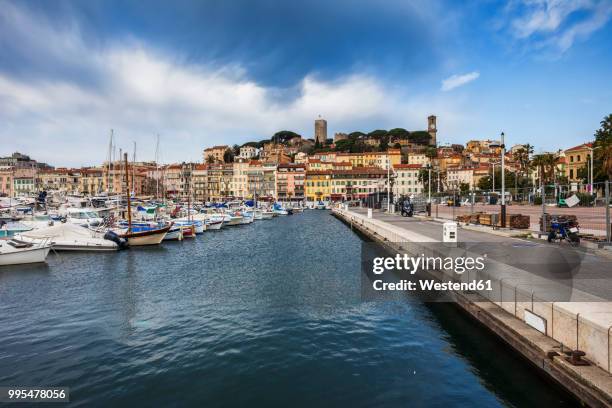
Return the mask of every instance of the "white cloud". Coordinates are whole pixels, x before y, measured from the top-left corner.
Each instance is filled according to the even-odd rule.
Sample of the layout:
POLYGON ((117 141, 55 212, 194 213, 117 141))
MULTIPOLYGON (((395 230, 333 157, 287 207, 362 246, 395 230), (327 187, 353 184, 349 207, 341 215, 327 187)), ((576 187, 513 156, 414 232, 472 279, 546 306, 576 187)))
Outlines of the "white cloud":
POLYGON ((328 119, 331 138, 334 131, 372 130, 376 128, 405 127, 409 129, 425 129, 427 115, 434 113, 442 117, 441 122, 447 130, 457 123, 464 123, 471 116, 457 113, 452 101, 409 94, 403 89, 388 85, 369 75, 352 75, 332 81, 325 81, 309 75, 298 84, 296 96, 290 100, 276 98, 280 90, 254 83, 238 65, 216 68, 203 64, 187 64, 180 56, 165 53, 135 39, 105 45, 100 48, 92 48, 85 44, 77 27, 62 30, 15 7, 0 9, 0 21, 20 21, 9 27, 11 38, 26 48, 39 49, 45 59, 69 67, 78 66, 85 78, 75 79, 68 76, 40 75, 33 78, 22 77, 0 72, 0 156, 18 150, 51 164, 76 166, 97 164, 105 160, 110 128, 114 129, 120 147, 131 150, 133 141, 137 142, 139 159, 153 159, 156 133, 161 135, 161 157, 164 162, 189 160, 200 161, 203 147, 215 144, 231 144, 267 138, 280 129, 290 129, 312 138, 314 120, 319 114, 328 119), (43 37, 49 49, 42 49, 38 43, 43 37), (27 33, 32 28, 36 30, 36 39, 27 33))
POLYGON ((567 51, 577 39, 586 39, 593 33, 607 24, 612 16, 612 3, 608 0, 522 0, 512 3, 511 7, 507 8, 505 19, 509 21, 510 32, 516 38, 524 41, 533 40, 536 48, 548 48, 560 53, 567 51), (517 7, 522 10, 516 13, 517 7))
POLYGON ((441 90, 444 91, 449 91, 458 87, 462 86, 479 78, 480 73, 476 71, 461 75, 454 75, 442 81, 441 90))

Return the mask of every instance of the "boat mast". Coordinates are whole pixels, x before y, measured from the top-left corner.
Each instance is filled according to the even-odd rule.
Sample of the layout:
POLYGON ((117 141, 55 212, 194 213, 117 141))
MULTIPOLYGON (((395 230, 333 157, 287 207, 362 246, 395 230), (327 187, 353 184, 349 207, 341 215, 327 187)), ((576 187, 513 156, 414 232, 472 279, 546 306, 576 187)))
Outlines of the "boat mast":
POLYGON ((108 151, 107 162, 107 195, 110 191, 110 180, 111 164, 113 157, 112 158, 113 144, 113 129, 110 130, 110 135, 108 151))
POLYGON ((127 194, 127 205, 128 227, 128 233, 130 233, 132 228, 131 209, 130 188, 129 176, 128 165, 128 153, 124 153, 125 169, 126 178, 127 194))
POLYGON ((159 133, 157 136, 156 149, 155 153, 156 173, 156 200, 159 200, 159 176, 160 178, 159 171, 159 133))
POLYGON ((134 140, 133 145, 134 143, 133 157, 132 180, 132 188, 134 188, 134 193, 135 191, 135 174, 134 170, 136 165, 136 143, 134 140))

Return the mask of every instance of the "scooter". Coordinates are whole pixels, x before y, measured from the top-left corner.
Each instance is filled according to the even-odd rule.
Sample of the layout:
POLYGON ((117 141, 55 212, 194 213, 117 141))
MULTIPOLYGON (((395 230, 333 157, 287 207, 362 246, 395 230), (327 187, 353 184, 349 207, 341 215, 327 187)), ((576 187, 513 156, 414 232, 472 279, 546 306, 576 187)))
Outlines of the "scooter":
POLYGON ((551 243, 554 241, 566 240, 570 245, 574 246, 578 246, 580 243, 579 231, 578 226, 576 223, 568 221, 561 221, 557 219, 553 218, 551 221, 551 230, 548 235, 548 242, 551 243))
POLYGON ((412 203, 408 200, 406 200, 402 202, 401 207, 401 215, 405 217, 412 217, 414 211, 412 203))

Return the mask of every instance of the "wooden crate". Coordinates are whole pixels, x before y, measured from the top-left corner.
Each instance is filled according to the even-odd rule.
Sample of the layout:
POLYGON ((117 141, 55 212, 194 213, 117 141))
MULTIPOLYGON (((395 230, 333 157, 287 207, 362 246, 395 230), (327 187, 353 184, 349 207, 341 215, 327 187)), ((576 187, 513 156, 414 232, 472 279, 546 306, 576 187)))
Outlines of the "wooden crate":
POLYGON ((516 229, 529 229, 530 227, 530 216, 526 215, 518 214, 511 214, 509 215, 508 216, 508 221, 510 221, 506 224, 511 228, 516 229))
POLYGON ((492 224, 492 216, 493 215, 484 213, 479 215, 479 223, 482 225, 491 226, 492 224))

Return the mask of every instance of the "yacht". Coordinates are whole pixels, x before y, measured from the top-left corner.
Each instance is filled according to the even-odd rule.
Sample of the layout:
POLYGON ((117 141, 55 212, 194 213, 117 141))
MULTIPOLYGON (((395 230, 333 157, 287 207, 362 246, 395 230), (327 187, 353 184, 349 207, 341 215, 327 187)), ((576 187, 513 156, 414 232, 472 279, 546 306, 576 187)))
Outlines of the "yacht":
POLYGON ((66 251, 115 251, 125 246, 125 245, 106 238, 105 235, 77 225, 65 223, 36 229, 18 234, 15 238, 25 242, 35 243, 46 238, 53 244, 53 250, 66 251))
POLYGON ((103 224, 103 218, 99 216, 99 214, 93 210, 88 208, 67 208, 63 214, 66 218, 66 222, 82 226, 89 227, 95 227, 103 224))

